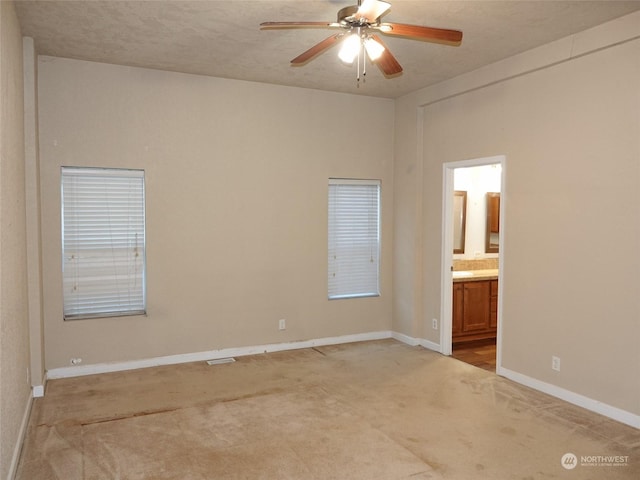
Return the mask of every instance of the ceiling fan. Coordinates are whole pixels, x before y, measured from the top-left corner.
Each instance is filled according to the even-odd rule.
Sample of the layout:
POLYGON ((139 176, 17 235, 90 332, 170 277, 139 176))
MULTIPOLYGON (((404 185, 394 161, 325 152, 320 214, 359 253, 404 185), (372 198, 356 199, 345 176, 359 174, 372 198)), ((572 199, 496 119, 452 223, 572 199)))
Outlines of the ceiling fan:
POLYGON ((456 46, 460 45, 463 35, 461 31, 395 23, 383 23, 380 18, 389 13, 391 6, 388 2, 377 0, 358 0, 358 5, 344 7, 338 11, 337 22, 289 21, 291 22, 264 22, 260 24, 261 29, 325 28, 342 30, 340 32, 325 39, 290 61, 292 65, 304 65, 336 44, 342 42, 342 47, 338 56, 346 63, 352 63, 358 57, 358 81, 360 77, 360 57, 362 60, 364 73, 366 74, 365 58, 364 53, 379 67, 385 76, 392 77, 399 75, 402 71, 402 67, 383 42, 378 34, 456 46))

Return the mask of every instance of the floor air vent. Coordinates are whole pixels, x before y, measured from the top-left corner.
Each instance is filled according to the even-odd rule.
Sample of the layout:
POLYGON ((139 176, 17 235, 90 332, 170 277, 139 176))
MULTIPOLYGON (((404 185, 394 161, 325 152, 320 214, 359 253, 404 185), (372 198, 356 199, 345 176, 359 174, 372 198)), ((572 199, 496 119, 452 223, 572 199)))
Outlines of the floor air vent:
POLYGON ((229 357, 225 358, 209 360, 205 362, 209 365, 216 365, 229 363, 233 363, 235 362, 235 358, 229 357))

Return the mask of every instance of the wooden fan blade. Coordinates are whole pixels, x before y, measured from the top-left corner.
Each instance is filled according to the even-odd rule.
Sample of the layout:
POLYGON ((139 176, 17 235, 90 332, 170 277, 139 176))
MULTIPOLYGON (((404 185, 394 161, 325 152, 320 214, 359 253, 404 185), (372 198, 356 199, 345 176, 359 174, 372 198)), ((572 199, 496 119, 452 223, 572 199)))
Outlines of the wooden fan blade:
POLYGON ((382 45, 385 48, 383 52, 380 57, 376 60, 374 62, 381 70, 387 77, 392 76, 398 75, 403 71, 402 67, 381 39, 376 35, 372 35, 371 38, 382 45))
POLYGON ((344 35, 340 33, 327 38, 315 45, 292 60, 291 59, 291 63, 295 65, 301 65, 305 64, 337 43, 344 35))
POLYGON ((367 22, 372 23, 390 9, 391 5, 386 2, 378 0, 363 0, 355 15, 356 19, 366 19, 367 22))
POLYGON ((323 22, 264 22, 260 24, 260 30, 269 29, 285 29, 308 28, 331 28, 340 27, 340 25, 335 23, 323 22))
POLYGON ((444 44, 454 46, 460 45, 462 40, 463 34, 461 31, 403 24, 393 23, 385 23, 378 27, 379 31, 385 35, 406 37, 412 39, 444 44))

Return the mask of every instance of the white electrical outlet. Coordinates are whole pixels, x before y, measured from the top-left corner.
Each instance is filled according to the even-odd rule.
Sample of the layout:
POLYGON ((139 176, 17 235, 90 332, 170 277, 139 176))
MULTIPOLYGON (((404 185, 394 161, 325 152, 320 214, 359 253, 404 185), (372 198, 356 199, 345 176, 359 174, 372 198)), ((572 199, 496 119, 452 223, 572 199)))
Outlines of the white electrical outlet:
POLYGON ((286 319, 280 319, 279 322, 279 330, 285 330, 286 328, 286 319))
POLYGON ((552 363, 551 368, 556 371, 560 371, 560 358, 555 356, 552 356, 552 363))
POLYGON ((438 320, 434 318, 433 320, 432 318, 432 327, 434 330, 438 330, 438 320))

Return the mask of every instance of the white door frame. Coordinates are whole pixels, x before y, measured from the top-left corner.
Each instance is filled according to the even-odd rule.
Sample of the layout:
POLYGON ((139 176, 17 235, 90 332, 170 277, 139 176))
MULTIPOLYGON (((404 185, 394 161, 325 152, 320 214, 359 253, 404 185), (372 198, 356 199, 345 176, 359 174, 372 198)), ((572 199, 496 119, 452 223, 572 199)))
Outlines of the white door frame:
POLYGON ((441 320, 440 337, 441 354, 452 355, 452 296, 453 288, 451 271, 453 262, 453 213, 454 169, 459 168, 481 166, 495 164, 501 164, 501 199, 500 203, 499 260, 498 309, 498 320, 496 350, 496 370, 499 371, 501 367, 502 351, 502 312, 504 276, 503 274, 505 245, 504 240, 505 222, 504 224, 506 200, 505 189, 506 158, 503 154, 498 156, 488 157, 452 162, 443 164, 443 191, 442 234, 441 285, 442 299, 440 316, 441 320))

